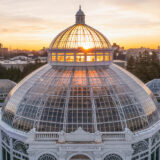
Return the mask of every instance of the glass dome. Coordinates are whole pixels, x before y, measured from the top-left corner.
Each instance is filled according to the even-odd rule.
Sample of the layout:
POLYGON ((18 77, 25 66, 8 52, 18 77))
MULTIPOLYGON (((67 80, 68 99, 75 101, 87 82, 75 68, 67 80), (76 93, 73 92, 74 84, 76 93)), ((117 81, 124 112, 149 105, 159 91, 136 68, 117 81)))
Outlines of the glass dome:
POLYGON ((112 61, 112 55, 113 49, 112 51, 111 45, 105 36, 95 29, 85 24, 85 15, 83 11, 82 11, 80 6, 80 8, 76 15, 76 23, 70 27, 63 31, 54 39, 50 45, 48 55, 48 61, 51 65, 72 66, 86 66, 105 65, 110 64, 112 61))
POLYGON ((0 79, 0 95, 8 94, 12 88, 16 85, 16 83, 10 80, 6 79, 0 79))
POLYGON ((59 34, 53 41, 50 46, 50 49, 73 49, 77 48, 90 49, 92 48, 97 49, 104 49, 111 48, 111 46, 109 42, 100 32, 85 24, 76 24, 68 28, 59 34))
POLYGON ((128 128, 135 132, 148 127, 159 120, 159 117, 156 105, 155 105, 153 96, 150 90, 140 81, 127 71, 113 64, 109 66, 79 67, 68 67, 52 66, 48 64, 28 76, 22 81, 10 92, 9 99, 6 105, 3 109, 3 113, 2 120, 9 124, 12 127, 26 132, 33 128, 40 132, 59 132, 62 130, 66 132, 71 132, 77 130, 80 126, 84 130, 90 132, 95 132, 98 130, 101 132, 112 132, 123 131, 128 128))
POLYGON ((27 132, 34 128, 40 132, 58 132, 63 131, 69 133, 75 131, 80 127, 84 130, 91 133, 99 131, 102 132, 114 132, 123 131, 127 128, 134 132, 147 128, 159 120, 159 113, 157 104, 151 91, 140 81, 134 76, 125 70, 112 63, 112 49, 108 49, 111 45, 102 34, 85 24, 85 15, 81 12, 76 13, 76 24, 59 34, 51 44, 49 51, 49 63, 32 73, 19 83, 10 93, 6 105, 3 109, 2 120, 14 128, 20 130, 27 132), (92 47, 92 50, 85 50, 85 48, 92 47), (79 49, 78 47, 83 47, 83 49, 79 49))
POLYGON ((154 94, 158 96, 159 94, 160 96, 160 79, 154 79, 152 80, 147 83, 146 84, 149 89, 150 87, 150 89, 154 94))

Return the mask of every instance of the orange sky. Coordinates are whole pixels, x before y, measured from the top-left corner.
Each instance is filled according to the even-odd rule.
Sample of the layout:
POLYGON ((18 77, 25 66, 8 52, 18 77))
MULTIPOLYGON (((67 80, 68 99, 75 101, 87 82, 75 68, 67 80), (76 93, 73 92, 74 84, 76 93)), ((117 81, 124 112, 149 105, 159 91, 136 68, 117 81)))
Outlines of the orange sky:
POLYGON ((75 23, 75 14, 77 11, 80 3, 82 6, 82 8, 86 15, 86 23, 97 29, 101 32, 108 38, 111 43, 115 42, 126 48, 133 48, 142 46, 152 48, 157 48, 160 43, 160 0, 58 0, 26 0, 1 0, 0 7, 0 42, 6 47, 14 49, 18 48, 21 49, 28 49, 30 50, 35 49, 37 50, 43 47, 48 47, 53 38, 60 32, 69 26, 75 23))

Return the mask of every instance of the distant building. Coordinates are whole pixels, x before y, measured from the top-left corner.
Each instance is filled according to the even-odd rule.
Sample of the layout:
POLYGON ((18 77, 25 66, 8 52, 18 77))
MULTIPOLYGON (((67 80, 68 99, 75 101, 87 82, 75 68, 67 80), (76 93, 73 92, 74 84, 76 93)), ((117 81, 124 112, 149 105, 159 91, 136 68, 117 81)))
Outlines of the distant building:
POLYGON ((144 61, 148 60, 146 59, 148 55, 148 53, 151 54, 153 54, 153 52, 157 54, 157 55, 160 60, 160 50, 156 49, 158 50, 147 48, 146 48, 140 47, 142 48, 128 49, 126 52, 126 59, 130 59, 128 58, 132 56, 134 59, 135 59, 140 56, 141 53, 141 59, 144 61))
POLYGON ((47 57, 43 57, 39 56, 38 59, 38 61, 42 63, 46 63, 47 61, 47 57))
POLYGON ((0 42, 0 55, 2 56, 6 54, 8 54, 8 48, 3 48, 2 44, 0 42))
POLYGON ((160 55, 160 46, 158 46, 158 52, 160 55))
POLYGON ((16 56, 12 58, 9 59, 12 60, 18 60, 27 61, 32 59, 30 58, 29 58, 26 56, 16 56))

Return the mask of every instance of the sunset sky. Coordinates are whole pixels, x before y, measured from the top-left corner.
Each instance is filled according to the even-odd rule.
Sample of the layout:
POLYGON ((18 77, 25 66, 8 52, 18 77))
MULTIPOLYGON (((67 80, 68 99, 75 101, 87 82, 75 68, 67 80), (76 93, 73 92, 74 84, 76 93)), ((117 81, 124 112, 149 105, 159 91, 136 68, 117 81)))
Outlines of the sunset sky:
POLYGON ((91 26, 97 29, 101 32, 108 38, 111 43, 115 42, 126 48, 132 48, 144 46, 144 47, 157 48, 160 43, 160 0, 0 0, 0 42, 6 47, 14 49, 18 48, 21 49, 35 49, 37 50, 43 47, 48 47, 53 38, 60 32, 69 26, 75 23, 75 15, 79 7, 79 4, 81 4, 83 10, 86 15, 86 23, 91 26))

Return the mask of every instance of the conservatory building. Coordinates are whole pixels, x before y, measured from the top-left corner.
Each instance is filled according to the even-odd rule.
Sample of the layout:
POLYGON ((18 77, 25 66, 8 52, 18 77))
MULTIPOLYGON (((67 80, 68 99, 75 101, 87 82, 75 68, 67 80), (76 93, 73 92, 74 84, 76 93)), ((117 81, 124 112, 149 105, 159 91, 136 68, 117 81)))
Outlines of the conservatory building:
POLYGON ((30 74, 14 87, 9 94, 3 107, 0 112, 0 155, 2 160, 160 160, 160 119, 159 110, 156 99, 148 87, 133 75, 120 67, 112 63, 112 49, 110 43, 104 35, 95 29, 89 26, 85 22, 85 14, 80 8, 76 15, 76 23, 62 32, 52 41, 48 51, 48 63, 30 74))
POLYGON ((160 104, 160 79, 154 79, 152 80, 147 83, 146 84, 146 85, 152 92, 156 98, 159 104, 160 104))
POLYGON ((8 94, 11 90, 16 84, 16 83, 8 79, 0 79, 0 106, 1 108, 4 104, 5 98, 6 98, 8 94))

